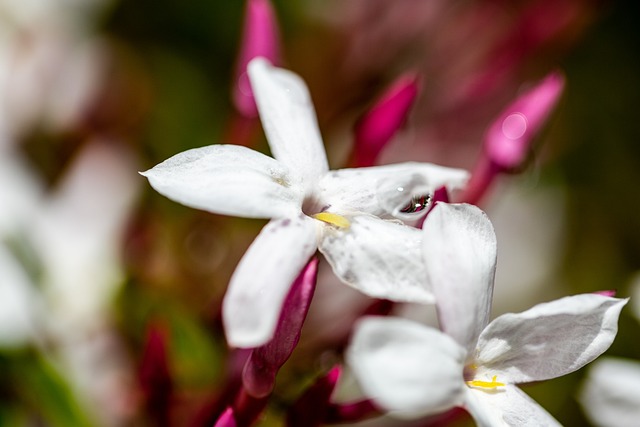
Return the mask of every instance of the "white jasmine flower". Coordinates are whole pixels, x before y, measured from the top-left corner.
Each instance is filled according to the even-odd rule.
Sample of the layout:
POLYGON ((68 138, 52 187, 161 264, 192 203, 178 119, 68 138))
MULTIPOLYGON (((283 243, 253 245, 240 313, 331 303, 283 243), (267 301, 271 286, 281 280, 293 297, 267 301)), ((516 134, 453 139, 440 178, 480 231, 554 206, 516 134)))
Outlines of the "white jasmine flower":
POLYGON ((139 189, 134 172, 135 164, 132 154, 112 141, 94 140, 83 149, 57 188, 42 201, 40 212, 31 225, 30 236, 43 267, 43 292, 50 310, 48 326, 55 335, 66 336, 82 333, 103 321, 112 297, 122 282, 123 274, 118 252, 120 244, 130 211, 139 189))
POLYGON ((438 413, 456 406, 465 407, 480 426, 559 426, 555 419, 517 387, 516 384, 549 379, 573 372, 593 360, 609 347, 617 332, 617 320, 621 309, 628 301, 595 294, 577 295, 538 305, 522 313, 503 315, 488 323, 496 258, 496 241, 492 226, 482 211, 470 205, 438 204, 427 218, 425 225, 424 254, 430 260, 426 267, 437 302, 438 314, 442 332, 405 319, 368 317, 357 324, 347 358, 365 393, 383 408, 397 416, 409 418, 438 413))
POLYGON ((255 347, 268 341, 273 334, 283 301, 291 284, 316 249, 323 253, 341 280, 369 295, 401 301, 432 302, 432 294, 426 285, 415 279, 424 272, 420 249, 421 235, 419 231, 389 220, 396 218, 407 220, 416 219, 411 211, 422 209, 422 199, 412 200, 414 196, 428 195, 441 186, 457 189, 467 181, 467 172, 428 164, 410 163, 368 168, 329 171, 326 156, 309 94, 304 82, 295 74, 272 66, 263 58, 250 61, 248 72, 264 129, 274 158, 241 146, 213 145, 183 152, 143 173, 158 192, 182 204, 220 214, 271 219, 245 254, 232 277, 223 305, 223 313, 228 342, 237 347, 255 347))
POLYGON ((636 427, 640 418, 640 362, 633 360, 627 360, 618 358, 608 357, 597 361, 591 367, 580 394, 579 400, 585 412, 594 425, 605 427, 636 427))

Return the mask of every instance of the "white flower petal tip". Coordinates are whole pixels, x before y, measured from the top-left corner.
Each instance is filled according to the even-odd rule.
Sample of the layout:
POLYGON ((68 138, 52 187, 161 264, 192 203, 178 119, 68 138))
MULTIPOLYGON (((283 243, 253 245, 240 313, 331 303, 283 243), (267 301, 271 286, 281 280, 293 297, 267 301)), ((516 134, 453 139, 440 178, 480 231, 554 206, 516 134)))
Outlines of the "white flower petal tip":
POLYGON ((490 313, 497 254, 497 242, 493 227, 486 214, 477 207, 467 204, 437 203, 426 219, 423 225, 423 249, 427 280, 431 285, 438 304, 438 315, 442 330, 455 339, 471 353, 476 344, 478 337, 488 322, 490 313))
POLYGON ((300 211, 304 194, 300 179, 281 163, 272 158, 242 146, 226 145, 214 145, 184 151, 140 174, 147 178, 154 189, 168 198, 187 206, 219 214, 253 218, 269 218, 295 215, 300 211))
POLYGON ((222 314, 228 344, 232 347, 243 348, 253 348, 266 344, 274 335, 278 320, 286 297, 292 284, 316 249, 316 228, 315 221, 302 215, 297 218, 273 220, 266 225, 244 255, 233 275, 223 302, 222 314))
POLYGON ((479 337, 476 358, 479 375, 496 375, 509 383, 520 383, 550 379, 568 374, 579 369, 599 356, 609 348, 617 333, 619 313, 628 300, 609 297, 596 294, 581 294, 538 305, 524 312, 516 314, 511 313, 500 316, 491 322, 479 337))
POLYGON ((462 375, 463 365, 466 355, 465 350, 449 337, 436 330, 405 319, 372 316, 363 318, 356 324, 350 347, 347 351, 346 358, 364 392, 379 406, 399 418, 415 418, 425 415, 438 413, 459 405, 464 401, 465 387, 462 375))
POLYGON ((601 427, 636 427, 640 418, 640 362, 636 360, 630 360, 608 357, 597 360, 589 369, 589 372, 581 390, 578 399, 587 415, 594 425, 601 427))
POLYGON ((328 164, 314 109, 309 92, 305 83, 299 76, 287 70, 272 66, 266 59, 258 57, 251 60, 247 67, 249 78, 264 130, 273 155, 278 160, 303 174, 306 182, 313 183, 328 171, 328 164))

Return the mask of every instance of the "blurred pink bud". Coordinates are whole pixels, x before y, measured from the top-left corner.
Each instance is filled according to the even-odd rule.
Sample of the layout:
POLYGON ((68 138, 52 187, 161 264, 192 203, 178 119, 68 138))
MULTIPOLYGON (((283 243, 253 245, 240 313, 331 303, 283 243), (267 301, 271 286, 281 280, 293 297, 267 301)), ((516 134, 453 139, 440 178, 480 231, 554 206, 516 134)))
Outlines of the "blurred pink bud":
POLYGON ((236 81, 233 87, 233 101, 236 108, 244 117, 255 118, 258 114, 247 73, 246 67, 250 60, 256 57, 264 57, 274 64, 280 63, 279 48, 279 34, 276 16, 273 8, 269 0, 247 0, 243 34, 235 73, 236 81))
POLYGON ((355 142, 353 154, 354 167, 363 167, 372 166, 385 146, 406 121, 410 110, 418 94, 419 86, 417 73, 401 75, 391 86, 376 102, 369 111, 364 114, 355 125, 355 142))
POLYGON ((380 411, 369 398, 355 402, 346 404, 332 404, 328 409, 325 421, 327 423, 351 423, 365 420, 374 416, 380 415, 380 411))
POLYGON ((307 265, 295 281, 285 301, 274 337, 270 342, 253 350, 244 368, 242 380, 244 388, 250 395, 256 398, 266 397, 273 389, 276 375, 280 367, 284 364, 291 354, 299 340, 301 330, 305 319, 315 290, 317 275, 318 258, 313 258, 307 265))
POLYGON ((321 377, 303 393, 301 397, 292 405, 287 415, 286 422, 286 427, 317 427, 325 423, 327 416, 330 398, 334 390, 343 369, 339 365, 334 367, 325 375, 321 377))
POLYGON ((142 390, 144 394, 147 408, 149 415, 157 421, 167 419, 173 391, 173 382, 168 362, 167 349, 168 333, 164 327, 158 324, 151 324, 148 328, 146 334, 146 341, 141 364, 139 377, 142 390))
POLYGON ((234 415, 233 409, 231 408, 227 408, 219 418, 214 425, 214 427, 237 427, 237 424, 234 415))
POLYGON ((595 293, 593 294, 603 295, 601 296, 615 297, 617 293, 617 291, 615 290, 604 290, 600 291, 593 292, 595 293))
POLYGON ((516 169, 524 163, 529 154, 532 142, 544 125, 546 120, 556 105, 564 87, 564 76, 558 72, 553 72, 532 88, 521 95, 502 112, 489 128, 485 135, 484 153, 480 158, 462 197, 461 201, 472 204, 477 204, 487 191, 499 173, 516 169))
POLYGON ((555 107, 564 87, 564 77, 558 72, 553 72, 531 89, 520 96, 499 115, 487 132, 485 138, 485 146, 486 154, 493 163, 504 169, 512 169, 521 165, 526 159, 530 149, 531 142, 541 129, 550 113, 555 107))

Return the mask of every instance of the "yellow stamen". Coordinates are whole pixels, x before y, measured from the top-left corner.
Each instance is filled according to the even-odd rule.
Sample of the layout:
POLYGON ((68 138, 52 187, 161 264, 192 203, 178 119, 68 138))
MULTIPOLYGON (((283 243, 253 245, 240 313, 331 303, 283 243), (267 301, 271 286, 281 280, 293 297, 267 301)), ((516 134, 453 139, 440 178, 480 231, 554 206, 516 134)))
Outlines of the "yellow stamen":
POLYGON ((314 218, 329 224, 334 225, 341 228, 350 228, 350 223, 348 219, 340 215, 327 212, 321 212, 313 215, 314 218))
POLYGON ((469 381, 466 382, 469 386, 474 387, 486 388, 493 389, 499 387, 505 386, 505 384, 500 382, 496 382, 497 376, 495 374, 490 382, 486 381, 481 381, 477 380, 469 381))

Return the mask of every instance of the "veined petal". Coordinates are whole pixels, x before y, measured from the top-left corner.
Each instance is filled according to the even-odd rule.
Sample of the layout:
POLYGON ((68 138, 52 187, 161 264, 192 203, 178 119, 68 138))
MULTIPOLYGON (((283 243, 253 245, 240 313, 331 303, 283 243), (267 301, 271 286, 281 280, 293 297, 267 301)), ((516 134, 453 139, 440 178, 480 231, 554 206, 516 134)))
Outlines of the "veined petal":
POLYGON ((185 151, 174 156, 141 174, 147 177, 152 187, 165 196, 187 206, 220 214, 254 218, 285 217, 295 215, 300 211, 304 194, 300 179, 283 164, 270 157, 242 146, 228 145, 213 145, 185 151))
POLYGON ((609 348, 617 332, 617 322, 621 310, 628 300, 608 297, 596 294, 581 294, 537 305, 527 311, 517 314, 505 314, 492 321, 479 337, 476 358, 478 369, 478 375, 497 375, 502 382, 517 383, 543 380, 565 375, 578 369, 593 360, 609 348))
POLYGON ((423 226, 423 245, 427 276, 435 296, 441 329, 452 337, 472 355, 476 345, 477 339, 489 320, 496 262, 497 246, 496 237, 491 223, 484 212, 473 205, 438 203, 427 217, 423 226))
POLYGON ((585 412, 594 424, 603 427, 636 427, 640 418, 640 362, 610 357, 599 359, 589 369, 589 373, 582 388, 579 399, 585 412))
POLYGON ((417 229, 394 222, 382 220, 376 217, 365 215, 358 215, 350 218, 351 225, 347 228, 339 228, 328 225, 323 226, 319 249, 333 268, 334 273, 345 283, 372 297, 408 302, 434 303, 433 295, 425 278, 425 269, 421 253, 422 233, 417 229))
POLYGON ((477 389, 467 389, 465 407, 473 417, 479 427, 561 427, 561 424, 542 407, 516 386, 512 385, 507 385, 498 389, 487 390, 477 389))
POLYGON ((464 398, 466 388, 462 375, 466 352, 452 339, 439 331, 405 319, 384 317, 364 317, 356 324, 352 340, 346 354, 346 358, 365 394, 394 416, 405 418, 415 418, 423 415, 436 414, 461 404, 464 398))
POLYGON ((303 215, 292 218, 273 220, 266 225, 244 255, 231 278, 223 303, 223 318, 228 344, 234 347, 249 348, 261 346, 270 340, 273 336, 285 298, 292 284, 316 249, 316 222, 303 215))
POLYGON ((364 212, 384 218, 390 218, 395 217, 406 221, 400 210, 408 205, 415 196, 431 195, 437 189, 444 186, 450 189, 460 188, 465 184, 468 178, 468 173, 463 170, 444 167, 426 163, 419 163, 409 162, 392 165, 378 166, 366 168, 344 169, 332 171, 325 175, 320 182, 320 190, 322 198, 329 204, 332 210, 347 212, 351 211, 364 212))
POLYGON ((256 58, 248 63, 248 72, 254 96, 257 104, 264 130, 274 157, 296 171, 303 175, 308 185, 315 183, 322 175, 328 171, 328 164, 313 105, 306 84, 299 76, 289 71, 272 66, 263 58, 256 58))

